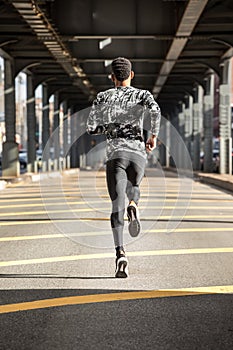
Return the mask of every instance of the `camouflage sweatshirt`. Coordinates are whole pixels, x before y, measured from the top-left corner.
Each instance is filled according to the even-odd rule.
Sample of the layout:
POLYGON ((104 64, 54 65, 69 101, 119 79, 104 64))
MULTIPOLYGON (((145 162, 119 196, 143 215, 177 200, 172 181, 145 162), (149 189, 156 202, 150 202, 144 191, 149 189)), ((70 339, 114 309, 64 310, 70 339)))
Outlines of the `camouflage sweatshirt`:
MULTIPOLYGON (((141 136, 143 136, 143 126, 145 122, 150 122, 150 127, 148 128, 152 134, 158 136, 161 116, 160 109, 153 96, 149 91, 136 88, 129 86, 121 87, 112 88, 98 94, 94 101, 89 115, 87 121, 87 132, 92 133, 100 126, 105 126, 117 124, 122 131, 128 133, 130 128, 140 130, 141 136)), ((114 152, 124 150, 124 151, 137 153, 146 158, 145 142, 138 139, 133 139, 126 137, 121 137, 111 138, 107 137, 106 155, 108 160, 114 157, 114 152)))

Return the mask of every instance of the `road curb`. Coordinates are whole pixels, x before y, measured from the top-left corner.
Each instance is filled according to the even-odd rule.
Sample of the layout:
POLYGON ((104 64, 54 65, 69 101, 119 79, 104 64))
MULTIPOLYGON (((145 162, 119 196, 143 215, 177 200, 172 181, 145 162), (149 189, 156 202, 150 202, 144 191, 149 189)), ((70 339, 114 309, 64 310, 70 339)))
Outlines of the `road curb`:
POLYGON ((5 189, 8 186, 21 183, 31 183, 38 182, 42 180, 62 177, 64 175, 69 175, 78 174, 79 172, 79 168, 76 168, 72 169, 68 169, 60 172, 60 171, 49 172, 43 173, 33 174, 35 173, 26 173, 19 177, 10 178, 8 179, 0 180, 0 191, 5 189))
POLYGON ((232 179, 230 180, 226 178, 225 179, 220 177, 222 175, 208 174, 197 173, 196 176, 199 181, 204 183, 216 186, 229 191, 233 192, 233 177, 232 175, 232 179))
MULTIPOLYGON (((228 175, 213 173, 204 173, 196 171, 193 171, 193 179, 196 181, 215 186, 222 189, 232 192, 233 192, 233 175, 228 175)), ((174 173, 178 172, 176 168, 166 167, 163 168, 167 171, 169 171, 174 173)), ((184 176, 188 176, 186 175, 184 170, 184 176)))
POLYGON ((29 173, 25 174, 25 177, 29 179, 32 182, 37 182, 46 179, 56 178, 60 178, 64 175, 68 175, 77 174, 79 173, 79 168, 75 168, 73 169, 69 169, 62 171, 58 171, 42 173, 35 174, 33 173, 29 173))

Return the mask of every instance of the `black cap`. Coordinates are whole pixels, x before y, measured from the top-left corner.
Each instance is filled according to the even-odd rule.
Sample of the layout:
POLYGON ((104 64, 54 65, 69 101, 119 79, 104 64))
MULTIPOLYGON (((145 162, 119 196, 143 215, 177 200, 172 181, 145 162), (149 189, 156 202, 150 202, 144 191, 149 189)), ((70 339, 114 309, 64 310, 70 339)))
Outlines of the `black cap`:
POLYGON ((132 68, 131 62, 127 59, 123 57, 118 57, 112 61, 112 70, 117 80, 122 81, 128 79, 132 68))

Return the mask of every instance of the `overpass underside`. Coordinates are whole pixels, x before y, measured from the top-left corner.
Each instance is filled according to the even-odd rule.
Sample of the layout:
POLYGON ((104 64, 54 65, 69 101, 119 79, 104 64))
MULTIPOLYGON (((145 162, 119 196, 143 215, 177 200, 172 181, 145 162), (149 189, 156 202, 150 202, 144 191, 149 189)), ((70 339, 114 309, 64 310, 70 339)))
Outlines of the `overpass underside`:
POLYGON ((85 133, 85 121, 91 104, 98 92, 110 88, 112 84, 109 78, 111 71, 111 62, 115 57, 124 56, 131 59, 135 73, 134 86, 151 91, 161 107, 163 119, 160 135, 159 159, 162 164, 168 166, 172 165, 183 169, 193 167, 195 171, 200 169, 200 152, 204 151, 203 168, 205 172, 213 172, 213 136, 219 139, 219 172, 232 174, 232 127, 231 112, 232 86, 233 4, 231 0, 193 0, 185 1, 157 0, 126 0, 122 1, 92 0, 83 1, 75 0, 37 0, 0 0, 0 55, 4 60, 4 74, 1 81, 3 92, 4 116, 1 121, 1 127, 4 132, 2 151, 2 175, 6 177, 19 175, 19 146, 15 138, 17 113, 16 105, 15 79, 21 71, 26 74, 26 134, 28 170, 33 172, 37 171, 36 150, 38 146, 36 138, 37 124, 35 93, 38 86, 42 85, 42 115, 40 128, 41 146, 43 153, 43 171, 71 167, 99 166, 104 161, 103 138, 93 139, 85 133), (53 117, 49 112, 49 100, 53 95, 53 117))

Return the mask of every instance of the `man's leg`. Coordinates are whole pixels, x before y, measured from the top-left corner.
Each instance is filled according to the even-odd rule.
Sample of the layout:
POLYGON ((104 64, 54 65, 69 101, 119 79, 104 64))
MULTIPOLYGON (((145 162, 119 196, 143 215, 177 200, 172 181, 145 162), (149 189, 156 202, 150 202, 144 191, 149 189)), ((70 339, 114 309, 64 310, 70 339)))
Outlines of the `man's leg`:
POLYGON ((120 159, 112 159, 107 162, 106 173, 107 185, 109 194, 112 202, 111 225, 113 233, 114 240, 115 246, 123 246, 123 233, 124 223, 125 201, 125 195, 127 183, 127 178, 126 169, 128 161, 124 159, 120 159))
POLYGON ((128 261, 125 255, 123 244, 124 213, 125 211, 125 195, 127 183, 127 176, 125 170, 127 164, 126 160, 122 159, 112 159, 107 162, 106 173, 107 182, 108 190, 112 203, 111 224, 114 240, 116 251, 116 269, 115 276, 120 278, 124 278, 128 276, 128 261))
POLYGON ((139 187, 144 175, 145 169, 146 160, 138 155, 133 154, 132 159, 128 168, 127 169, 127 176, 128 180, 127 189, 127 196, 129 200, 129 205, 127 208, 127 212, 129 223, 129 232, 132 237, 136 237, 140 232, 141 227, 139 218, 139 214, 137 206, 140 198, 140 189, 139 187))

